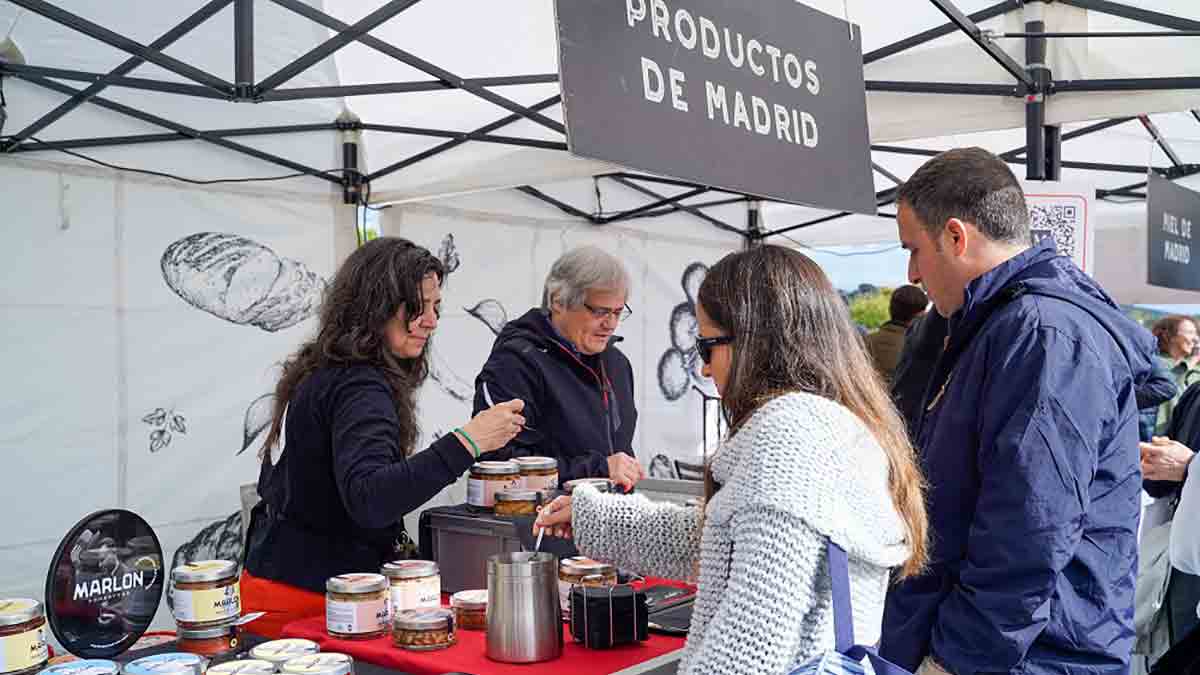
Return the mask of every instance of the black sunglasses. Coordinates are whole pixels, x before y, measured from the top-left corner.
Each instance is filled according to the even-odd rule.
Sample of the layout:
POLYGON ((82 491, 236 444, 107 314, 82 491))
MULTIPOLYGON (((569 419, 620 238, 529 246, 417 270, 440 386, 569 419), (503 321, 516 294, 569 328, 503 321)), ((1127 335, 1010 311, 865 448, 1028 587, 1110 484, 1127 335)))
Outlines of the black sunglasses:
POLYGON ((720 345, 733 343, 734 337, 726 335, 708 338, 698 338, 696 342, 697 351, 704 364, 709 364, 711 360, 713 348, 720 345))

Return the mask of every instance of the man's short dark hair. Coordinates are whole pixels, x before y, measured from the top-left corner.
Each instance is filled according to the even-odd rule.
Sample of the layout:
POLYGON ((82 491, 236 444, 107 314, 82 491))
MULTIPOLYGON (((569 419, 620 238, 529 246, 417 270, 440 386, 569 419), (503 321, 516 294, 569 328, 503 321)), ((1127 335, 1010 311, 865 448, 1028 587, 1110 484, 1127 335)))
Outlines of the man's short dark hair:
POLYGON ((892 321, 907 323, 926 309, 928 302, 927 294, 920 288, 914 285, 905 285, 896 289, 891 296, 889 306, 889 313, 892 321))
POLYGON ((995 242, 1030 245, 1029 216, 1021 185, 1003 160, 980 147, 954 149, 941 153, 924 164, 899 189, 896 200, 910 207, 932 237, 939 236, 950 217, 974 224, 987 239, 995 242))

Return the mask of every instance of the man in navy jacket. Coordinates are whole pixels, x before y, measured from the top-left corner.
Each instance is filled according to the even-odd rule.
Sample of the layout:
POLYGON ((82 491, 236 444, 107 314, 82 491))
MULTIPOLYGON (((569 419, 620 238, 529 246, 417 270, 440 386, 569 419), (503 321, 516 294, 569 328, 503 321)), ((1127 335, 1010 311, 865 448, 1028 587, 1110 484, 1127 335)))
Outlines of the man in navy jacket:
POLYGON ((927 480, 932 554, 928 572, 894 586, 886 603, 881 647, 884 657, 919 673, 1064 675, 1125 675, 1134 638, 1133 612, 1141 483, 1135 391, 1152 372, 1153 344, 1149 333, 1122 314, 1110 298, 1047 240, 1031 247, 1027 208, 1020 184, 1002 161, 980 148, 946 151, 925 164, 900 190, 898 218, 901 243, 910 253, 909 278, 925 287, 939 314, 948 318, 948 337, 929 386, 916 438, 927 480))

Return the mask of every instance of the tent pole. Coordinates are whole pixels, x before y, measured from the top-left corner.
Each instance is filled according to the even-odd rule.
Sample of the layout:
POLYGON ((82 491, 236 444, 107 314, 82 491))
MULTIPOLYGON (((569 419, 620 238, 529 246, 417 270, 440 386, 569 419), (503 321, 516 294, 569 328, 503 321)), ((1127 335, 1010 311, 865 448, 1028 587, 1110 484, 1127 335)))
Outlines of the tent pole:
MULTIPOLYGON (((1052 80, 1049 68, 1045 62, 1046 44, 1044 37, 1028 37, 1025 41, 1026 70, 1033 85, 1026 95, 1026 179, 1031 180, 1047 180, 1047 135, 1045 129, 1045 101, 1048 83, 1052 80)), ((1044 13, 1045 4, 1040 0, 1031 0, 1025 4, 1025 31, 1032 36, 1045 31, 1044 13)))
MULTIPOLYGON (((676 209, 690 214, 722 230, 745 237, 747 233, 720 220, 704 213, 695 206, 682 204, 675 202, 669 205, 676 209)), ((624 186, 648 196, 660 199, 664 196, 640 185, 627 178, 617 175, 608 175, 610 179, 624 186)), ((641 214, 635 214, 631 217, 636 217, 641 214)), ((626 218, 630 217, 627 213, 626 218)))
POLYGON ((761 224, 761 202, 757 200, 752 199, 747 201, 747 220, 746 235, 744 243, 744 248, 748 250, 761 244, 763 237, 763 232, 761 224))
MULTIPOLYGON (((84 149, 95 147, 105 147, 191 140, 196 138, 180 132, 145 134, 33 142, 25 142, 7 150, 14 153, 56 150, 84 149)), ((305 133, 336 130, 336 125, 332 123, 319 123, 315 124, 210 130, 202 132, 214 137, 225 138, 293 133, 305 133)))
MULTIPOLYGON (((872 63, 943 36, 951 34, 958 30, 958 26, 953 23, 947 23, 934 28, 898 41, 867 53, 863 58, 864 65, 872 63)), ((1007 0, 983 9, 968 16, 971 21, 978 23, 1020 8, 1021 4, 1020 0, 1007 0)))
MULTIPOLYGON (((961 12, 959 8, 949 0, 930 0, 943 14, 973 41, 999 65, 1026 87, 1032 87, 1034 83, 1030 76, 1022 66, 985 36, 977 24, 961 12)), ((1041 4, 1040 0, 1034 0, 1033 4, 1041 4)))
POLYGON ((1172 15, 1142 9, 1106 0, 1057 0, 1063 4, 1132 20, 1138 22, 1176 30, 1200 30, 1200 22, 1172 15))
POLYGON ((235 90, 237 98, 241 100, 249 100, 253 98, 255 77, 254 62, 254 0, 234 0, 234 38, 235 90))

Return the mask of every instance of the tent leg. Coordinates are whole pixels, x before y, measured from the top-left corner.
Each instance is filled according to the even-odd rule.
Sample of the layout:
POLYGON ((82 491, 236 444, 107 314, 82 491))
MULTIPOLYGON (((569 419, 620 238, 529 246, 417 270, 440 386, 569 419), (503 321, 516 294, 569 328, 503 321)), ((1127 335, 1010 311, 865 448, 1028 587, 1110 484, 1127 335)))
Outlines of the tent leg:
MULTIPOLYGON (((1026 179, 1031 180, 1047 180, 1047 133, 1045 125, 1045 104, 1048 85, 1052 80, 1050 71, 1045 62, 1046 52, 1046 42, 1044 37, 1026 37, 1026 70, 1033 84, 1026 96, 1026 179)), ((1040 34, 1045 32, 1044 12, 1045 3, 1040 0, 1032 0, 1025 5, 1025 31, 1030 34, 1040 34)))
POLYGON ((1061 126, 1043 126, 1044 134, 1045 164, 1046 180, 1053 181, 1061 180, 1062 159, 1061 155, 1062 139, 1061 126))
POLYGON ((747 250, 759 245, 762 243, 763 233, 761 225, 761 202, 757 200, 752 199, 747 201, 747 226, 744 246, 747 250))
POLYGON ((234 39, 235 89, 237 98, 243 100, 253 99, 254 94, 255 73, 254 64, 254 0, 234 0, 234 39))

